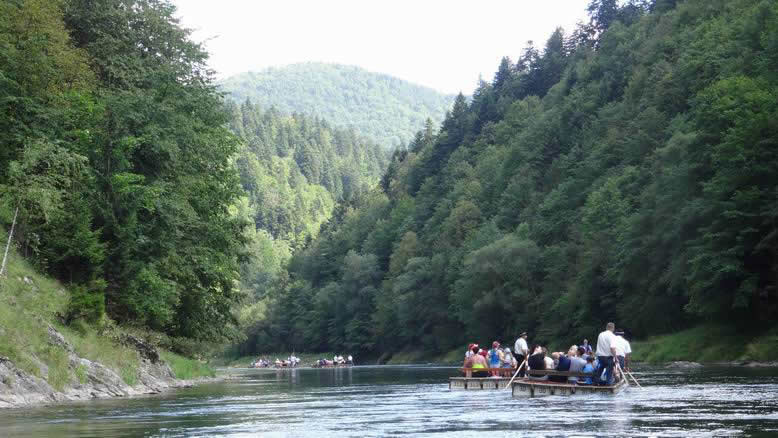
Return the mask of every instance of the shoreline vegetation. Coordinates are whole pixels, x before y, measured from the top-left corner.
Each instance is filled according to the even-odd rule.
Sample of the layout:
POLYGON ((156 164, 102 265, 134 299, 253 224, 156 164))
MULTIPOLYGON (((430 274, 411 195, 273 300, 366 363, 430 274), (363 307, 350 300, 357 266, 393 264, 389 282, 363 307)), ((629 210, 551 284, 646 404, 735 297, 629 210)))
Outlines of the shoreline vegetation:
POLYGON ((166 350, 148 341, 154 335, 119 326, 106 317, 93 324, 82 322, 68 326, 60 320, 67 307, 70 292, 59 282, 39 273, 14 251, 9 254, 7 277, 0 279, 0 397, 0 408, 33 406, 62 401, 157 393, 172 387, 189 386, 197 379, 212 378, 216 375, 210 365, 166 350))
POLYGON ((778 329, 774 328, 764 332, 756 333, 740 333, 732 326, 717 324, 704 324, 675 333, 655 336, 631 342, 633 351, 633 360, 652 364, 684 361, 713 364, 722 363, 736 364, 759 363, 766 364, 778 361, 778 329))

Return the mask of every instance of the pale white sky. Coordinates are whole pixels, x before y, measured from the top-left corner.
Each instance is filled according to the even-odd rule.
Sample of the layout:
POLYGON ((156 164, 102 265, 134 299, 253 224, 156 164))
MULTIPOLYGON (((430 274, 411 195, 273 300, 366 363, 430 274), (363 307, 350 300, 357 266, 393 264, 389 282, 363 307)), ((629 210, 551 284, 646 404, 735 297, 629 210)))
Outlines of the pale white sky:
POLYGON ((529 39, 541 48, 555 27, 562 26, 568 34, 579 20, 586 20, 585 10, 588 0, 313 0, 175 0, 183 26, 195 29, 193 39, 206 42, 206 48, 211 54, 210 64, 221 78, 245 71, 257 71, 267 67, 309 61, 332 62, 359 66, 371 71, 388 74, 449 93, 461 91, 468 95, 475 88, 479 74, 490 82, 502 56, 508 55, 515 61, 529 39))

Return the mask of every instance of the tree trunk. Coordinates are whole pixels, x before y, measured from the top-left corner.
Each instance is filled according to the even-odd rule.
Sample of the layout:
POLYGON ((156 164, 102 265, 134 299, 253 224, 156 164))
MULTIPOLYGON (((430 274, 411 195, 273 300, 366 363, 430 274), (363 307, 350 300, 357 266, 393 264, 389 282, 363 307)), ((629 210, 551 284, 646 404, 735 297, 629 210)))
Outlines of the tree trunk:
POLYGON ((12 242, 15 225, 18 213, 19 208, 17 205, 15 212, 8 238, 2 262, 2 266, 0 268, 0 277, 5 276, 5 271, 7 260, 9 250, 11 242, 12 242))

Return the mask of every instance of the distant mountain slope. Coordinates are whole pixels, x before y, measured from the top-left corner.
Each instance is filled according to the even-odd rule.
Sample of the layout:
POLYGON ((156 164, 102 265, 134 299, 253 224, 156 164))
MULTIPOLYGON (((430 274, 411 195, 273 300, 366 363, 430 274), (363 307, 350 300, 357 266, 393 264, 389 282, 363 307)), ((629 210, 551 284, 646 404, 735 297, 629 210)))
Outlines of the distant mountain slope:
POLYGON ((242 73, 222 81, 222 88, 240 102, 247 98, 265 108, 274 106, 284 113, 297 112, 319 116, 339 127, 348 127, 386 147, 407 144, 429 117, 437 126, 453 102, 454 96, 442 94, 434 90, 383 74, 373 73, 354 66, 318 63, 302 63, 255 72, 242 73))

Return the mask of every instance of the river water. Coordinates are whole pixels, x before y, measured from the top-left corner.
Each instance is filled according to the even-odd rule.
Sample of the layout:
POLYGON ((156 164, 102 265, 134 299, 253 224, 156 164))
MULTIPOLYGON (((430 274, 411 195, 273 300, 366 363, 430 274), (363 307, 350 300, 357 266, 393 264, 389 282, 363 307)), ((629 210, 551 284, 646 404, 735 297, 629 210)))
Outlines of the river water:
POLYGON ((43 408, 0 411, 0 437, 42 437, 199 436, 262 437, 465 436, 683 436, 778 436, 778 369, 756 369, 725 367, 708 367, 693 369, 638 368, 635 375, 645 388, 641 390, 633 387, 616 396, 594 395, 529 399, 512 399, 509 391, 449 391, 447 378, 457 374, 456 368, 427 366, 368 366, 336 369, 260 370, 229 370, 230 379, 183 389, 157 396, 60 404, 43 408))

